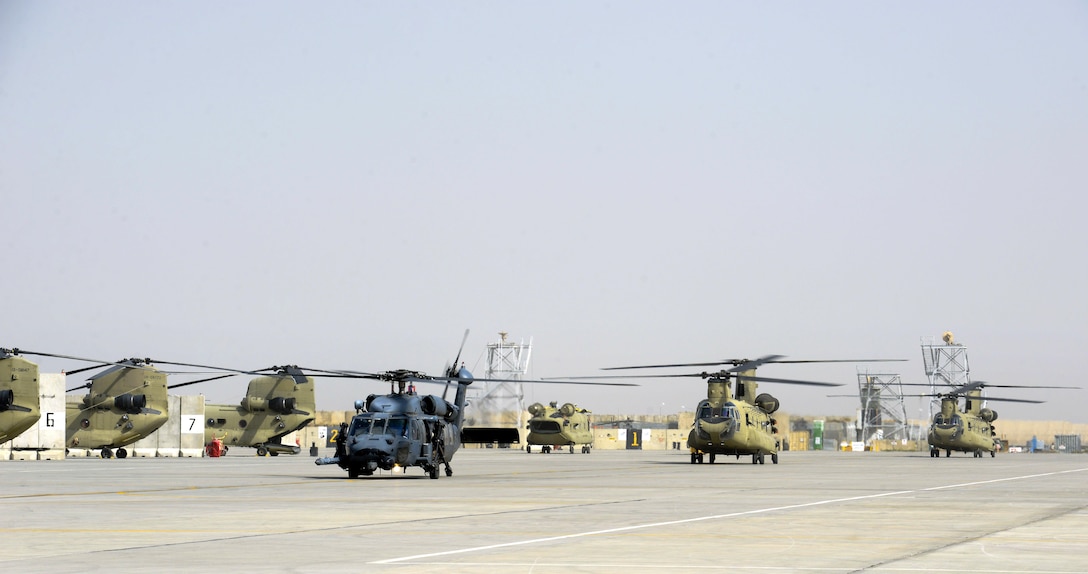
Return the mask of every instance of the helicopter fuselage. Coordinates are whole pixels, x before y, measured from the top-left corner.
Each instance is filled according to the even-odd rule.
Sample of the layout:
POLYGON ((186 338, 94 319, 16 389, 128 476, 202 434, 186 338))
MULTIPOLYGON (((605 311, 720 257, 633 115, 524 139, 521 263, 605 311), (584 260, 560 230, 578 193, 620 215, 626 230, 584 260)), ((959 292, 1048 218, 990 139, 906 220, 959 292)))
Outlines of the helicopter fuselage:
POLYGON ((569 446, 572 453, 574 445, 582 445, 582 453, 588 453, 593 442, 593 435, 587 411, 580 409, 569 402, 558 408, 554 402, 549 408, 536 403, 529 407, 529 413, 534 416, 527 423, 526 450, 531 453, 531 446, 541 446, 549 449, 554 446, 569 446))
POLYGON ((36 424, 40 417, 39 370, 37 365, 19 356, 7 354, 7 351, 0 350, 0 445, 18 436, 36 424))
POLYGON ((205 445, 217 439, 226 447, 239 446, 256 448, 259 454, 269 453, 274 455, 282 452, 296 454, 301 450, 295 445, 279 445, 278 440, 283 436, 300 429, 313 422, 316 409, 313 378, 309 377, 297 381, 289 375, 257 377, 248 384, 246 396, 239 405, 206 404, 205 445))
MULTIPOLYGON (((166 374, 151 368, 140 368, 116 366, 98 375, 93 379, 88 393, 81 399, 69 398, 66 404, 66 446, 70 448, 93 449, 105 449, 122 448, 153 433, 167 421, 168 403, 167 399, 166 374)), ((126 455, 119 451, 118 456, 122 457, 126 455)))
MULTIPOLYGON (((714 462, 716 455, 751 455, 753 463, 763 463, 764 455, 771 455, 772 462, 777 464, 779 441, 775 435, 777 431, 772 414, 778 407, 778 400, 766 394, 755 395, 757 384, 752 380, 738 381, 735 397, 730 394, 730 378, 710 377, 708 381, 708 397, 700 402, 696 410, 696 418, 687 443, 691 451, 691 463, 702 463, 705 455, 710 454, 710 462, 714 462)), ((754 375, 754 370, 748 372, 750 376, 754 375)))

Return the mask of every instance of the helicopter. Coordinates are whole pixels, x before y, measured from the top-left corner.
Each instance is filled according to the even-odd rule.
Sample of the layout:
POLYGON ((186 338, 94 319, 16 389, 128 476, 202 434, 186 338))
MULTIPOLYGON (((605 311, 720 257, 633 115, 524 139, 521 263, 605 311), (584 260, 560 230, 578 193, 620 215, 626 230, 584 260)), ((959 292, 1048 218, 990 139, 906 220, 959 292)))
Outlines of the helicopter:
MULTIPOLYGON (((716 362, 619 367, 606 368, 602 370, 647 369, 731 365, 731 367, 714 372, 633 376, 651 378, 696 377, 706 379, 708 386, 707 398, 702 400, 696 408, 694 425, 687 439, 691 464, 714 463, 718 455, 751 456, 752 464, 764 464, 766 455, 770 455, 773 464, 777 464, 781 440, 776 436, 778 432, 777 421, 772 415, 780 408, 780 400, 767 393, 757 394, 758 382, 765 382, 822 386, 842 386, 842 384, 788 379, 759 377, 755 375, 756 369, 764 364, 777 363, 869 362, 878 360, 783 360, 783 355, 769 355, 756 359, 728 359, 716 362)), ((570 377, 575 378, 614 378, 610 377, 570 377)))
MULTIPOLYGON (((184 363, 173 363, 163 361, 159 363, 193 367, 201 367, 233 372, 230 376, 241 374, 254 374, 259 376, 250 380, 245 396, 238 405, 205 404, 205 445, 221 440, 225 453, 231 446, 254 447, 258 456, 286 454, 299 454, 300 448, 296 445, 286 445, 279 442, 282 437, 306 426, 314 421, 316 406, 313 378, 308 376, 296 365, 277 366, 253 371, 244 371, 184 363)), ((214 377, 167 386, 171 389, 209 381, 223 377, 214 377)))
POLYGON ((569 446, 569 452, 573 454, 575 445, 581 445, 581 454, 590 454, 593 437, 588 410, 579 408, 571 403, 565 403, 561 408, 555 400, 547 407, 539 403, 534 403, 528 407, 528 412, 532 416, 527 425, 529 432, 526 438, 526 452, 531 453, 533 446, 540 446, 543 453, 550 453, 553 448, 569 446))
POLYGON ((88 379, 88 383, 68 391, 85 388, 89 391, 80 399, 69 398, 66 405, 66 444, 69 448, 100 449, 101 458, 127 458, 128 452, 124 447, 155 432, 167 421, 167 375, 153 366, 148 359, 131 358, 119 361, 88 379))
POLYGON ((945 456, 950 457, 953 451, 970 452, 976 458, 982 458, 987 451, 991 457, 996 457, 999 443, 996 437, 996 430, 992 423, 999 417, 997 411, 983 406, 984 401, 996 401, 1030 403, 1041 403, 1045 401, 1025 399, 1017 399, 982 396, 982 389, 986 387, 1019 388, 1051 388, 1072 389, 1077 387, 1006 385, 989 384, 983 381, 976 381, 936 395, 912 395, 941 398, 941 410, 933 416, 928 435, 929 452, 931 458, 939 458, 941 449, 945 451, 945 456), (960 397, 964 399, 964 407, 962 411, 957 410, 960 397))
POLYGON ((21 357, 18 349, 8 349, 0 348, 0 444, 8 442, 21 434, 37 423, 40 417, 39 376, 38 365, 21 357))
MULTIPOLYGON (((375 373, 363 373, 355 371, 333 371, 305 370, 390 382, 391 392, 385 395, 372 394, 355 403, 356 413, 350 423, 343 423, 337 436, 335 456, 316 459, 316 465, 336 465, 347 471, 349 479, 373 475, 375 471, 418 466, 432 479, 438 479, 442 469, 448 477, 453 473, 450 462, 462 443, 503 441, 506 437, 488 436, 489 432, 473 432, 505 429, 467 429, 463 426, 468 386, 475 382, 495 382, 593 384, 570 381, 476 378, 462 364, 457 367, 468 334, 467 330, 454 362, 446 368, 443 376, 430 376, 418 371, 398 370, 375 373), (417 394, 415 383, 436 383, 456 387, 455 398, 451 403, 444 397, 417 394)), ((619 386, 635 386, 627 383, 598 383, 619 386)))

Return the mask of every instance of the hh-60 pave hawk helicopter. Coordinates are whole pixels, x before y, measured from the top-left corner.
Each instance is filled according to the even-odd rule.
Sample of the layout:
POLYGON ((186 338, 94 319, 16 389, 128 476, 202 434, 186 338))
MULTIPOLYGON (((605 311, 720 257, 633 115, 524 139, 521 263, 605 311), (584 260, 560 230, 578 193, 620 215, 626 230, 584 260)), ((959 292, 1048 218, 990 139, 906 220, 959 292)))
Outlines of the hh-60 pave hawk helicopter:
POLYGON ((586 454, 590 453, 593 437, 593 433, 590 423, 588 410, 579 408, 571 403, 565 403, 562 407, 558 407, 558 402, 553 402, 547 407, 537 402, 529 406, 528 411, 532 416, 527 425, 529 431, 526 438, 526 452, 531 453, 533 446, 540 446, 543 453, 550 453, 553 448, 569 446, 569 452, 573 454, 575 445, 581 445, 581 453, 586 454))
POLYGON ((37 423, 40 417, 39 378, 38 365, 21 357, 18 349, 0 349, 0 445, 15 438, 37 423))
MULTIPOLYGON (((389 382, 397 387, 388 395, 371 395, 365 400, 356 401, 357 413, 348 424, 343 425, 337 439, 335 456, 316 459, 318 465, 337 465, 348 472, 349 478, 372 475, 377 469, 388 470, 413 466, 421 466, 431 479, 437 479, 442 466, 447 476, 452 476, 450 461, 462 443, 517 442, 517 429, 496 429, 464 428, 463 424, 468 386, 474 382, 496 382, 594 384, 570 381, 510 379, 475 379, 463 365, 457 367, 468 333, 467 329, 454 363, 445 370, 445 376, 429 376, 418 371, 400 370, 377 373, 363 373, 355 371, 334 371, 306 370, 389 382), (440 396, 416 394, 415 383, 429 383, 457 386, 453 403, 440 396)), ((635 386, 630 384, 611 383, 618 386, 635 386)))
POLYGON ((987 452, 994 458, 998 447, 998 441, 993 423, 999 417, 996 411, 983 406, 984 401, 1018 402, 1027 403, 1043 403, 1039 400, 1018 399, 981 396, 984 387, 1004 388, 1067 389, 1075 389, 1079 387, 1008 385, 991 384, 981 381, 976 381, 936 395, 913 395, 927 397, 937 397, 941 399, 941 410, 934 415, 928 434, 931 457, 939 457, 942 449, 949 458, 953 451, 970 452, 976 458, 981 458, 987 452), (965 398, 964 410, 957 411, 959 398, 965 398))
MULTIPOLYGON (((770 455, 773 464, 777 464, 781 443, 777 435, 777 422, 772 416, 780 406, 779 400, 768 393, 757 394, 758 382, 763 382, 823 386, 842 386, 841 384, 789 379, 760 377, 755 375, 755 369, 764 364, 777 363, 872 362, 884 360, 782 360, 782 355, 769 355, 755 360, 731 359, 713 362, 622 367, 607 368, 603 370, 648 369, 728 365, 733 367, 713 373, 706 372, 682 374, 634 375, 639 378, 699 377, 707 380, 708 386, 707 398, 701 401, 696 408, 694 426, 690 432, 687 443, 690 450, 692 464, 703 463, 707 454, 710 463, 714 463, 717 455, 751 455, 753 464, 763 464, 766 455, 770 455), (730 383, 735 381, 735 389, 731 392, 730 383)), ((600 377, 569 377, 575 379, 600 377)))

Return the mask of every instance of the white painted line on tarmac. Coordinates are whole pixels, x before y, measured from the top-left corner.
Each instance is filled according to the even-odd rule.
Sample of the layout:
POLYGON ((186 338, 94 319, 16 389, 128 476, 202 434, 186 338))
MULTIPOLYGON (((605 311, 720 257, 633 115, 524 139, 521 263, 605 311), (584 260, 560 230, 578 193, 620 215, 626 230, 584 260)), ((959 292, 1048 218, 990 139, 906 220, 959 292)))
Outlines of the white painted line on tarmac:
POLYGON ((497 549, 528 545, 637 530, 727 518, 752 515, 824 505, 894 496, 946 489, 960 488, 985 484, 1043 477, 1078 472, 1088 471, 1088 468, 1077 469, 966 483, 912 490, 897 491, 852 497, 831 499, 787 506, 771 507, 740 512, 636 525, 518 541, 439 552, 394 558, 370 562, 372 564, 390 564, 497 549))

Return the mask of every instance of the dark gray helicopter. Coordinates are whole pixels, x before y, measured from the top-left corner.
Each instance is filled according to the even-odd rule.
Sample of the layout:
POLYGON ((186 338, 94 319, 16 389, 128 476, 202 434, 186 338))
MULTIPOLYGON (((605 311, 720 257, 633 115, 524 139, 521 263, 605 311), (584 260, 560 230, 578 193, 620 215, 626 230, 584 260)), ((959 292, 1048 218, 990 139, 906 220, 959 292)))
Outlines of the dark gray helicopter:
MULTIPOLYGON (((337 465, 348 472, 349 478, 372 475, 377 469, 388 470, 413 466, 421 466, 431 479, 438 479, 442 467, 447 476, 452 476, 451 459, 463 443, 516 442, 518 429, 465 429, 463 424, 468 386, 474 382, 517 382, 583 384, 607 384, 615 386, 638 386, 630 383, 586 383, 571 381, 507 379, 477 379, 462 365, 457 367, 461 353, 460 349, 453 364, 446 369, 444 376, 429 376, 418 371, 398 370, 379 373, 363 373, 355 371, 335 371, 307 370, 390 382, 396 388, 386 395, 372 395, 355 403, 357 413, 349 423, 343 424, 337 438, 335 456, 316 459, 316 465, 337 465), (434 383, 457 387, 453 403, 435 395, 419 395, 414 387, 418 383, 434 383)), ((469 334, 467 330, 461 345, 462 350, 469 334)))

